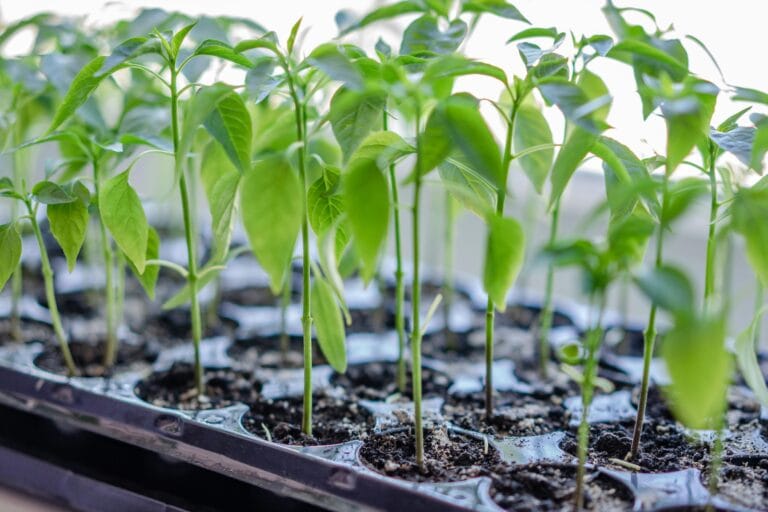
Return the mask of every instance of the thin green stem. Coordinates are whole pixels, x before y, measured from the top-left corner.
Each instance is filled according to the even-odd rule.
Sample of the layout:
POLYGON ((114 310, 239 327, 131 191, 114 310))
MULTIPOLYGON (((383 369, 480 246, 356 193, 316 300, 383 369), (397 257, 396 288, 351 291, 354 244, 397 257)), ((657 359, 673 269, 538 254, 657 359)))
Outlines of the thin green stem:
POLYGON ((26 204, 30 221, 39 249, 47 303, 55 335, 59 344, 68 373, 71 376, 77 375, 77 369, 74 360, 70 351, 66 334, 63 328, 56 300, 54 284, 54 274, 52 269, 39 225, 36 216, 36 211, 28 201, 26 204))
POLYGON ((192 337, 194 352, 194 383, 198 395, 204 394, 203 371, 200 353, 200 345, 202 334, 202 324, 201 312, 198 294, 198 286, 195 224, 192 218, 192 208, 190 203, 188 187, 185 174, 183 170, 185 156, 179 154, 179 127, 177 77, 178 73, 172 64, 170 85, 171 103, 171 122, 175 163, 179 177, 179 186, 181 198, 184 228, 188 260, 187 281, 190 292, 190 308, 192 337))
POLYGON ((286 274, 281 293, 280 302, 280 348, 282 361, 287 363, 288 357, 288 353, 290 348, 289 343, 289 337, 287 331, 287 313, 291 300, 293 283, 292 276, 290 269, 286 274))
POLYGON ((423 169, 422 153, 421 120, 420 104, 416 106, 416 174, 414 184, 414 192, 412 212, 412 245, 413 269, 411 299, 412 305, 411 330, 412 379, 416 448, 416 462, 420 469, 424 467, 424 440, 422 410, 421 332, 420 319, 420 301, 421 297, 420 280, 420 243, 419 230, 420 224, 419 220, 420 200, 423 169))
MULTIPOLYGON (((754 306, 755 316, 762 309, 764 302, 764 289, 759 279, 756 282, 755 302, 754 306)), ((755 326, 753 342, 756 349, 759 349, 760 341, 760 336, 762 329, 762 315, 758 315, 755 326)))
MULTIPOLYGON (((548 364, 550 357, 550 343, 549 339, 553 318, 553 307, 554 275, 555 269, 553 264, 549 263, 547 267, 544 302, 542 306, 540 317, 539 338, 539 355, 540 371, 542 376, 546 378, 548 374, 548 364)), ((560 213, 561 199, 559 196, 554 204, 551 216, 550 229, 548 241, 548 245, 552 245, 556 241, 557 237, 560 213)))
MULTIPOLYGON (((722 413, 719 418, 711 454, 711 459, 709 471, 708 488, 711 497, 715 496, 718 492, 719 474, 722 463, 724 447, 723 438, 724 421, 722 413)), ((714 507, 711 500, 707 503, 706 511, 713 511, 714 507)))
MULTIPOLYGON (((606 295, 604 290, 600 292, 599 306, 597 317, 586 338, 586 346, 587 352, 583 372, 582 395, 582 408, 580 421, 578 429, 578 447, 577 451, 578 461, 574 507, 577 512, 583 509, 584 489, 585 467, 589 443, 589 429, 588 414, 594 395, 594 382, 597 375, 597 356, 602 334, 602 319, 605 309, 606 295)), ((594 301, 589 301, 593 305, 594 301)))
MULTIPOLYGON (((101 248, 104 262, 105 272, 106 320, 106 348, 104 358, 104 366, 109 369, 114 365, 116 358, 118 341, 117 337, 115 293, 116 293, 114 279, 114 257, 111 242, 104 223, 100 217, 98 221, 101 248)), ((101 182, 100 171, 98 163, 98 158, 94 157, 92 163, 95 194, 98 199, 101 182)))
MULTIPOLYGON (((644 336, 643 372, 641 384, 641 388, 636 419, 630 451, 627 456, 627 460, 633 460, 639 453, 642 431, 647 403, 650 380, 650 369, 657 335, 656 326, 657 305, 653 303, 650 309, 648 321, 644 336)), ((666 213, 669 197, 668 175, 664 173, 661 212, 657 234, 655 263, 656 269, 662 265, 664 232, 666 228, 666 213)))
POLYGON ((716 221, 718 213, 718 201, 717 178, 715 168, 715 160, 714 155, 710 155, 710 167, 708 172, 710 183, 710 210, 706 254, 704 300, 704 307, 706 311, 715 295, 716 281, 715 269, 716 255, 716 221))
MULTIPOLYGON (((487 299, 486 310, 485 343, 485 414, 487 421, 493 416, 493 372, 494 350, 494 311, 495 305, 490 294, 487 299)), ((512 144, 514 132, 514 125, 518 104, 514 103, 508 120, 502 165, 503 175, 501 185, 497 190, 496 214, 503 217, 506 195, 506 184, 511 163, 514 158, 512 151, 512 144)))
MULTIPOLYGON (((11 301, 11 332, 13 339, 19 342, 23 341, 23 336, 21 328, 20 303, 23 291, 23 271, 21 259, 20 258, 12 275, 11 290, 12 290, 11 301)), ((14 151, 12 161, 13 167, 14 187, 18 190, 23 190, 24 168, 20 151, 14 151)), ((14 147, 18 146, 21 142, 21 123, 17 123, 17 128, 14 132, 14 147)), ((11 207, 11 219, 16 220, 19 214, 19 205, 17 201, 13 201, 11 207)))
POLYGON ((444 325, 444 331, 446 346, 446 350, 453 351, 457 349, 456 345, 457 341, 455 334, 452 332, 450 323, 454 294, 454 249, 455 227, 454 221, 455 213, 455 202, 450 192, 446 189, 445 194, 445 218, 443 251, 444 255, 443 301, 444 325))
MULTIPOLYGON (((399 207, 399 196, 395 165, 389 164, 389 176, 393 207, 396 264, 395 273, 395 327, 398 338, 398 357, 396 381, 397 387, 401 393, 405 392, 407 386, 406 349, 406 342, 404 306, 404 279, 401 234, 399 207)), ((382 130, 388 130, 388 113, 384 110, 382 120, 382 130)))

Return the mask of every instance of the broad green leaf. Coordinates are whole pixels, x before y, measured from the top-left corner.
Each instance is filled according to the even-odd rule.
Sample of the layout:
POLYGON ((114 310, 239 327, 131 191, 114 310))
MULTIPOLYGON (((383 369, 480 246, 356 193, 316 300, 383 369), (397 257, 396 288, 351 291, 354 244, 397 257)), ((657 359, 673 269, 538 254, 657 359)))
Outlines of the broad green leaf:
POLYGON ((755 138, 756 129, 749 127, 736 127, 731 130, 724 132, 712 129, 710 132, 710 138, 723 150, 730 152, 746 165, 750 166, 752 162, 752 150, 755 138))
POLYGON ((377 162, 378 158, 357 158, 353 157, 346 172, 342 179, 342 194, 349 221, 354 248, 361 261, 361 276, 367 284, 375 274, 379 258, 386 240, 391 211, 388 186, 388 182, 377 162))
POLYGON ((719 318, 685 318, 678 321, 674 328, 666 334, 661 349, 672 383, 668 389, 672 409, 678 419, 689 428, 700 429, 715 429, 720 424, 727 405, 726 394, 731 380, 732 366, 731 356, 725 345, 725 322, 719 318))
POLYGON ((421 2, 416 0, 404 0, 379 7, 370 12, 358 21, 342 24, 338 22, 346 17, 345 13, 339 13, 336 18, 342 35, 361 28, 376 22, 391 19, 406 14, 423 12, 424 8, 421 2))
POLYGON ((657 209, 658 199, 647 167, 630 149, 619 142, 603 135, 593 146, 591 151, 603 161, 603 167, 607 201, 613 218, 625 216, 634 211, 637 201, 641 198, 648 202, 655 211, 657 209))
POLYGON ((768 188, 755 187, 748 189, 741 189, 734 197, 731 212, 733 229, 745 238, 747 258, 763 286, 768 286, 768 243, 768 225, 765 221, 768 216, 768 188))
POLYGON ((508 44, 517 41, 534 38, 544 37, 554 39, 560 34, 556 27, 533 27, 522 30, 511 37, 505 42, 508 44))
POLYGON ((17 268, 21 256, 22 248, 22 243, 21 238, 13 223, 0 225, 0 291, 17 268))
POLYGON ((573 174, 590 151, 597 139, 596 135, 586 130, 579 127, 574 127, 567 139, 565 144, 561 148, 556 158, 550 178, 551 184, 551 188, 550 205, 554 204, 560 197, 565 189, 573 174))
POLYGON ((462 94, 451 96, 440 102, 428 120, 423 139, 422 170, 424 174, 428 173, 444 159, 452 148, 458 150, 472 169, 487 180, 498 189, 506 188, 505 178, 506 172, 502 167, 501 156, 493 135, 481 114, 475 99, 462 94))
POLYGON ((247 68, 252 67, 252 62, 246 57, 224 42, 210 39, 202 42, 194 49, 192 56, 214 56, 234 63, 247 68))
POLYGON ((344 51, 346 46, 333 43, 325 43, 314 49, 307 59, 312 65, 319 69, 333 80, 339 81, 356 90, 361 90, 364 86, 364 77, 359 67, 353 63, 352 58, 344 51))
MULTIPOLYGON (((553 143, 552 133, 544 116, 536 105, 529 103, 523 103, 518 109, 515 120, 514 135, 514 152, 517 153, 534 147, 553 143)), ((553 162, 554 148, 547 148, 516 159, 539 194, 543 193, 543 187, 553 162)))
POLYGON ((47 205, 68 203, 76 200, 76 197, 64 188, 50 181, 40 181, 32 188, 32 193, 35 197, 36 201, 47 205))
POLYGON ((271 289, 277 294, 281 289, 288 271, 303 217, 303 191, 298 176, 284 157, 275 156, 257 162, 250 171, 244 173, 241 189, 241 213, 246 233, 255 256, 269 276, 271 289))
POLYGON ((179 31, 174 34, 171 40, 171 47, 173 51, 173 55, 177 55, 184 41, 189 33, 197 24, 197 22, 193 22, 183 27, 179 31))
POLYGON ((160 41, 154 38, 136 37, 124 41, 114 48, 109 56, 104 61, 100 70, 96 71, 96 77, 103 79, 122 67, 125 63, 139 56, 151 53, 160 53, 160 41))
MULTIPOLYGON (((145 266, 144 272, 140 273, 134 264, 128 259, 128 264, 137 280, 145 291, 150 300, 155 300, 155 289, 157 281, 159 275, 160 267, 156 265, 149 265, 145 266)), ((159 258, 160 239, 155 229, 150 226, 148 230, 147 244, 145 261, 151 260, 159 258)))
POLYGON ((663 265, 649 270, 636 278, 637 285, 650 300, 661 308, 679 316, 691 316, 695 308, 695 297, 692 285, 683 271, 671 266, 663 265))
POLYGON ((81 200, 75 200, 67 203, 49 204, 47 208, 47 215, 50 225, 51 232, 64 252, 67 261, 68 271, 72 272, 76 263, 78 255, 86 237, 88 222, 88 208, 81 200))
POLYGON ((86 65, 75 77, 69 89, 64 97, 59 104, 47 132, 50 133, 55 130, 77 111, 77 109, 85 103, 104 77, 96 74, 101 70, 106 58, 101 56, 95 58, 86 65))
POLYGON ((437 167, 442 183, 455 199, 459 201, 463 206, 484 219, 494 211, 497 198, 497 190, 477 173, 472 170, 460 156, 448 158, 437 167))
POLYGON ((283 78, 273 74, 276 66, 274 58, 266 57, 259 60, 250 68, 246 74, 245 81, 246 90, 248 95, 254 102, 259 103, 266 99, 282 82, 283 78))
POLYGON ((404 31, 399 55, 442 55, 452 53, 458 49, 467 33, 467 25, 459 19, 454 19, 443 32, 441 29, 437 18, 431 15, 425 15, 413 21, 404 31))
POLYGON ((242 98, 236 92, 232 91, 220 97, 213 108, 205 119, 204 125, 209 132, 221 145, 232 162, 240 172, 245 172, 251 167, 251 155, 252 133, 251 117, 242 98))
POLYGON ((677 167, 688 155, 697 144, 709 135, 709 124, 714 111, 717 94, 717 89, 707 81, 692 79, 686 86, 686 91, 663 102, 661 108, 667 126, 666 173, 670 176, 677 167))
POLYGON ((221 145, 214 143, 207 145, 202 157, 201 168, 201 180, 206 196, 211 215, 213 242, 213 251, 209 261, 219 262, 224 259, 228 251, 237 211, 237 195, 241 179, 241 175, 226 155, 221 145))
MULTIPOLYGON (((307 198, 308 215, 310 224, 317 235, 321 237, 332 227, 336 225, 344 210, 344 201, 340 192, 340 171, 332 167, 327 167, 322 170, 322 175, 309 187, 307 198)), ((335 239, 335 248, 337 256, 341 254, 348 240, 348 234, 345 226, 341 225, 336 228, 335 239)))
POLYGON ((102 184, 98 198, 98 207, 102 221, 109 231, 118 246, 135 266, 140 274, 144 272, 145 266, 149 228, 146 217, 140 198, 128 181, 130 169, 111 178, 102 184))
POLYGON ((567 120, 583 129, 598 135, 608 127, 604 119, 612 98, 607 94, 596 97, 591 96, 595 89, 589 91, 565 79, 557 77, 552 77, 544 80, 538 86, 540 92, 547 102, 554 104, 562 111, 567 120))
POLYGON ((636 39, 627 39, 616 44, 608 51, 607 56, 625 62, 632 63, 634 58, 640 58, 655 64, 664 66, 677 73, 683 74, 688 72, 687 62, 683 62, 679 60, 671 54, 644 41, 636 39))
POLYGON ((473 75, 487 76, 493 78, 506 85, 508 81, 506 74, 501 68, 479 61, 473 60, 457 54, 449 54, 434 59, 430 61, 425 70, 423 77, 423 81, 427 83, 437 80, 462 76, 473 75))
POLYGON ((766 381, 759 364, 755 343, 755 339, 756 331, 759 327, 761 318, 766 313, 766 307, 762 307, 757 313, 748 327, 737 336, 734 346, 734 351, 739 370, 745 381, 754 394, 757 399, 764 407, 768 407, 768 386, 766 386, 766 381))
POLYGON ((369 134, 358 147, 349 159, 346 167, 350 169, 355 165, 367 161, 373 161, 381 169, 385 169, 391 163, 406 155, 414 152, 414 148, 406 143, 400 136, 393 132, 389 131, 380 131, 369 134))
POLYGON ((324 356, 333 369, 340 373, 346 372, 347 365, 345 331, 341 312, 331 285, 321 276, 315 275, 312 284, 310 297, 318 344, 324 356))
POLYGON ((526 23, 530 23, 520 12, 515 6, 505 0, 470 0, 462 3, 462 11, 479 14, 482 13, 489 13, 503 18, 515 20, 526 23))
POLYGON ((346 161, 363 140, 373 131, 377 130, 381 126, 382 113, 386 104, 386 96, 381 93, 358 92, 341 86, 331 99, 329 117, 332 129, 346 161))
POLYGON ((525 253, 525 235, 523 229, 515 219, 493 215, 488 220, 489 231, 485 258, 483 283, 485 291, 493 301, 496 309, 503 312, 506 307, 506 295, 513 284, 522 266, 525 253))
POLYGON ((638 202, 630 214, 618 217, 612 217, 609 223, 608 236, 608 249, 613 259, 624 269, 628 269, 642 262, 650 238, 655 230, 656 223, 643 206, 638 202))
POLYGON ((579 74, 578 79, 578 85, 590 101, 602 103, 602 106, 596 109, 592 115, 593 118, 599 122, 605 122, 609 115, 612 99, 607 86, 601 78, 587 69, 583 69, 579 74))

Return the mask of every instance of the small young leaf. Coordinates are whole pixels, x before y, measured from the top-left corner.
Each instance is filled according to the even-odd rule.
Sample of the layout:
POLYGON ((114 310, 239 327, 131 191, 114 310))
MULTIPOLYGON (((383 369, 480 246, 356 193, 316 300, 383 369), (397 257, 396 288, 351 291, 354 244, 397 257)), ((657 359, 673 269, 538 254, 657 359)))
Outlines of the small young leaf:
POLYGON ((235 166, 242 172, 250 168, 251 162, 252 127, 250 115, 242 98, 236 92, 232 91, 228 94, 222 95, 204 121, 204 125, 211 135, 220 143, 235 166))
POLYGON ((726 395, 731 379, 732 365, 731 356, 725 345, 725 322, 719 318, 685 318, 679 320, 671 331, 666 334, 661 349, 672 383, 668 390, 671 400, 671 407, 677 418, 689 428, 700 429, 716 429, 720 424, 727 404, 726 395))
POLYGON ((244 173, 241 189, 241 213, 246 233, 255 256, 270 278, 270 285, 275 294, 281 290, 287 273, 303 218, 303 193, 301 184, 295 172, 286 159, 277 155, 257 162, 252 169, 244 173))
POLYGON ((21 256, 22 248, 22 243, 21 238, 13 223, 0 225, 0 290, 2 290, 5 284, 17 268, 21 256))
POLYGON ((229 249, 231 236, 235 221, 237 206, 236 198, 241 180, 241 175, 228 158, 220 144, 212 143, 205 148, 201 164, 201 180, 206 196, 211 214, 213 245, 213 251, 209 261, 216 262, 221 262, 225 257, 229 249))
MULTIPOLYGON (((524 103, 518 110, 515 120, 514 139, 514 152, 517 153, 534 147, 553 143, 552 133, 546 120, 539 108, 529 103, 524 103)), ((518 162, 539 194, 543 193, 543 187, 553 162, 554 148, 549 148, 518 158, 518 162)))
POLYGON ((291 29, 287 43, 287 48, 289 53, 292 53, 294 48, 297 36, 303 20, 303 18, 299 18, 294 24, 291 29))
POLYGON ((49 204, 47 208, 47 215, 50 225, 51 232, 61 247, 65 255, 69 273, 73 270, 79 253, 87 235, 88 215, 88 210, 86 205, 79 199, 67 203, 49 204))
MULTIPOLYGON (((143 273, 140 273, 134 264, 127 258, 128 264, 137 280, 145 291, 150 300, 155 300, 155 289, 157 281, 159 275, 160 267, 156 265, 146 265, 143 273)), ((160 239, 155 229, 150 226, 148 230, 147 245, 145 261, 159 259, 160 239)))
POLYGON ((109 231, 118 246, 135 266, 140 274, 144 272, 145 266, 149 228, 146 217, 140 198, 128 181, 130 169, 111 178, 102 184, 98 199, 98 206, 102 221, 109 231))
POLYGON ((345 373, 347 366, 345 333, 342 316, 331 285, 321 276, 315 275, 312 283, 310 300, 312 305, 318 344, 324 356, 333 369, 340 373, 345 373))
POLYGON ((371 93, 354 91, 344 87, 340 87, 331 99, 329 117, 332 129, 346 161, 365 138, 381 124, 382 113, 386 103, 386 96, 380 93, 371 93))
POLYGON ((489 229, 485 260, 483 285, 486 292, 493 301, 496 309, 503 312, 506 307, 506 294, 512 286, 522 266, 525 253, 525 235, 523 229, 515 219, 494 215, 489 218, 489 229))

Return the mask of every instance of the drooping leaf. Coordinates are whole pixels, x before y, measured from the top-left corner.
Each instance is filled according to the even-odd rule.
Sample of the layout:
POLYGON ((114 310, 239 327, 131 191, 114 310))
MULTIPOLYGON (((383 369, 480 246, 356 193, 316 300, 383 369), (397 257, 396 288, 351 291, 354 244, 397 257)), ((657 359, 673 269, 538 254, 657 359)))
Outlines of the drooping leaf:
POLYGON ((68 203, 76 200, 76 197, 64 188, 57 184, 46 180, 37 183, 32 189, 32 193, 37 201, 47 205, 68 203))
POLYGON ((462 76, 474 75, 491 77, 506 85, 508 82, 506 74, 501 68, 479 61, 470 59, 458 54, 449 54, 434 59, 430 61, 425 70, 423 77, 425 83, 462 76))
POLYGON ((551 183, 551 188, 550 205, 554 204, 560 197, 565 189, 573 174, 590 151, 593 145, 597 139, 597 135, 579 127, 574 127, 567 139, 565 143, 557 154, 550 179, 551 183))
POLYGON ((525 253, 525 234, 520 224, 512 218, 493 215, 488 220, 489 231, 485 258, 483 283, 485 291, 493 301, 496 309, 503 312, 506 307, 506 294, 512 286, 522 266, 525 253))
POLYGON ((752 150, 755 138, 756 129, 749 127, 736 127, 729 131, 723 132, 713 129, 710 132, 710 138, 723 150, 730 152, 746 165, 750 166, 752 162, 752 150))
POLYGON ((686 90, 662 103, 661 108, 667 126, 666 171, 668 175, 672 174, 677 167, 688 155, 698 142, 707 137, 709 132, 709 124, 714 111, 717 94, 717 88, 708 82, 701 80, 692 80, 686 86, 686 90))
POLYGON ((377 131, 381 124, 382 113, 386 104, 386 95, 379 93, 359 92, 341 86, 331 99, 329 119, 334 134, 346 161, 363 140, 373 131, 377 131))
MULTIPOLYGON (((519 108, 515 119, 514 138, 514 152, 517 153, 534 147, 553 143, 552 133, 544 116, 536 105, 529 103, 524 103, 519 108)), ((549 148, 517 158, 518 162, 539 194, 543 193, 543 187, 552 165, 554 156, 554 148, 549 148)))
POLYGON ((343 11, 336 15, 336 19, 342 35, 364 27, 378 21, 388 20, 405 14, 418 13, 424 10, 422 3, 416 0, 405 0, 382 6, 375 9, 357 21, 349 23, 339 24, 339 21, 347 16, 340 16, 343 11))
POLYGON ((661 308, 679 316, 691 316, 695 306, 694 292, 691 284, 684 272, 672 266, 664 265, 654 268, 637 277, 636 281, 639 287, 651 300, 655 304, 661 308))
POLYGON ((677 418, 689 428, 700 429, 715 429, 719 426, 727 404, 726 395, 731 379, 732 365, 731 356, 725 346, 725 322, 719 318, 685 318, 678 321, 673 329, 665 335, 662 352, 672 383, 668 390, 671 400, 671 407, 677 418))
POLYGON ((350 88, 361 91, 364 87, 364 76, 359 67, 354 63, 352 57, 346 53, 347 46, 331 43, 325 43, 314 49, 307 59, 312 65, 319 69, 333 80, 339 81, 345 84, 350 88))
POLYGON ((431 15, 425 15, 413 21, 404 31, 399 55, 427 55, 442 55, 451 53, 457 50, 467 33, 467 25, 459 19, 452 20, 445 31, 441 30, 438 19, 431 15))
POLYGON ((333 369, 340 373, 345 373, 347 366, 345 333, 342 316, 332 286, 322 277, 315 274, 312 285, 310 297, 318 343, 324 356, 333 369))
POLYGON ((13 223, 0 225, 0 290, 2 290, 5 284, 17 268, 21 256, 22 248, 22 243, 21 238, 13 223))
POLYGON ((252 169, 243 174, 240 199, 242 219, 253 253, 270 278, 270 285, 274 293, 280 292, 284 283, 303 218, 303 192, 298 176, 284 157, 274 156, 255 163, 252 169))
POLYGON ((74 79, 69 90, 59 104, 48 129, 48 133, 53 132, 55 130, 77 111, 78 108, 84 104, 104 77, 96 75, 104 63, 106 57, 96 57, 81 70, 74 79))
POLYGON ((332 167, 323 168, 322 175, 308 188, 307 199, 308 215, 310 224, 317 235, 321 237, 325 235, 330 228, 335 227, 335 247, 336 255, 341 255, 349 237, 345 226, 337 224, 344 210, 344 201, 340 191, 340 170, 332 167))
MULTIPOLYGON (((157 281, 159 275, 160 267, 156 265, 146 265, 143 273, 140 273, 132 261, 128 260, 128 264, 139 283, 145 291, 150 300, 154 300, 155 296, 155 289, 157 281)), ((147 244, 145 261, 158 259, 160 250, 160 241, 159 236, 154 228, 150 226, 148 230, 147 244)))
POLYGON ((575 124, 581 128, 594 134, 598 134, 605 130, 607 126, 604 120, 606 108, 610 103, 611 99, 610 95, 605 95, 592 99, 582 87, 559 77, 553 77, 547 79, 538 85, 539 90, 547 101, 556 105, 563 113, 567 120, 575 124))
POLYGON ((144 272, 146 257, 149 227, 140 198, 128 181, 130 168, 104 182, 100 189, 98 199, 98 207, 102 221, 109 231, 118 246, 125 254, 128 260, 134 264, 140 274, 144 272))
POLYGON ((463 2, 462 7, 462 12, 478 13, 489 13, 503 18, 515 20, 526 23, 530 23, 515 6, 505 0, 471 0, 463 2))
POLYGON ((65 254, 69 273, 73 270, 80 250, 86 238, 88 221, 88 208, 80 199, 65 203, 59 203, 49 204, 47 208, 47 215, 52 233, 65 254))
POLYGON ((232 233, 237 213, 237 196, 241 179, 241 175, 229 159, 221 145, 212 142, 205 149, 201 164, 201 180, 207 199, 212 223, 213 251, 209 261, 218 262, 223 260, 228 252, 232 233))
POLYGON ((614 217, 610 220, 608 232, 608 249, 613 260, 619 263, 623 269, 630 269, 637 264, 641 263, 645 254, 648 242, 655 230, 656 223, 646 210, 641 203, 637 203, 629 215, 614 217))
POLYGON ((236 92, 232 91, 230 93, 222 95, 205 118, 204 125, 209 132, 221 145, 232 162, 241 173, 250 169, 251 161, 252 128, 250 115, 242 98, 236 92))

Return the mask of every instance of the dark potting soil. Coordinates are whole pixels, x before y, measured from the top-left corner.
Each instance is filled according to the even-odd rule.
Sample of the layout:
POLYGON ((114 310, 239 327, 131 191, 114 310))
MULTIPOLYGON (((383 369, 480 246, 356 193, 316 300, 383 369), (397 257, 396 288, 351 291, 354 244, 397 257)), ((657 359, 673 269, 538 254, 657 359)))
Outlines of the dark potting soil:
POLYGON ((203 410, 227 407, 238 402, 248 403, 258 400, 261 387, 261 383, 253 377, 252 373, 225 368, 221 369, 206 368, 203 375, 204 387, 204 395, 197 395, 194 382, 194 369, 192 363, 178 362, 172 365, 170 369, 154 373, 137 384, 135 391, 138 397, 147 402, 157 406, 185 410, 203 410))
POLYGON ((365 439, 374 423, 373 415, 354 401, 322 393, 316 393, 313 397, 312 424, 312 436, 307 436, 301 430, 303 398, 298 397, 269 400, 262 399, 251 404, 250 409, 242 419, 243 426, 250 432, 262 438, 289 445, 328 445, 341 443, 356 439, 365 439))
POLYGON ((13 321, 9 318, 0 318, 0 346, 12 343, 19 341, 25 343, 37 341, 46 343, 53 339, 53 330, 50 325, 32 320, 22 318, 19 322, 20 338, 16 340, 16 333, 14 333, 13 321))
MULTIPOLYGON (((268 287, 262 287, 252 286, 237 289, 225 290, 221 291, 221 302, 227 302, 241 306, 261 307, 266 306, 272 306, 279 307, 281 298, 274 295, 268 287)), ((298 296, 293 300, 301 300, 298 296)))
MULTIPOLYGON (((397 362, 373 362, 357 365, 350 365, 344 374, 334 373, 330 384, 344 388, 350 398, 374 400, 383 400, 398 392, 396 382, 397 362)), ((422 396, 426 398, 433 396, 445 396, 451 383, 450 377, 440 372, 427 368, 422 368, 422 396)), ((410 368, 407 373, 407 387, 403 395, 410 397, 412 393, 411 380, 412 382, 410 368)))
MULTIPOLYGON (((492 478, 491 496, 500 507, 506 510, 536 512, 544 510, 551 511, 572 511, 575 489, 575 467, 565 465, 537 464, 521 466, 514 466, 499 464, 489 470, 488 475, 492 478)), ((632 510, 633 502, 632 493, 620 484, 602 475, 588 473, 585 484, 584 501, 585 509, 603 512, 632 510)))
MULTIPOLYGON (((71 293, 57 293, 55 301, 59 312, 63 317, 79 317, 89 319, 95 318, 102 314, 103 293, 98 290, 85 290, 71 293)), ((42 288, 37 295, 37 302, 43 307, 48 308, 48 301, 42 288)))
MULTIPOLYGON (((149 365, 157 359, 158 353, 157 348, 146 343, 136 344, 122 342, 118 344, 118 350, 115 365, 111 368, 104 367, 104 360, 106 349, 106 343, 102 341, 98 343, 71 341, 69 347, 77 369, 81 377, 107 377, 134 367, 149 365)), ((61 375, 68 375, 68 370, 63 359, 60 346, 56 344, 47 344, 34 360, 34 364, 44 370, 61 375)))
MULTIPOLYGON (((142 334, 145 339, 153 340, 163 346, 169 346, 188 341, 191 337, 191 317, 189 309, 183 308, 176 308, 153 315, 148 315, 143 321, 130 325, 131 330, 142 334)), ((218 336, 230 336, 235 327, 235 323, 222 317, 216 325, 206 322, 208 316, 203 312, 203 338, 218 336)))
POLYGON ((377 333, 395 329, 395 314, 383 307, 369 309, 350 308, 350 312, 351 324, 345 328, 348 333, 368 333, 372 332, 377 333))
MULTIPOLYGON (((538 332, 540 325, 540 320, 541 308, 533 306, 516 304, 506 308, 505 312, 496 312, 495 317, 495 325, 500 326, 515 327, 525 329, 529 329, 538 332)), ((552 327, 574 326, 573 320, 558 311, 554 311, 552 319, 552 327)))
POLYGON ((412 428, 404 427, 396 430, 372 434, 361 448, 360 457, 366 465, 383 474, 412 481, 424 482, 453 481, 469 479, 483 474, 483 466, 491 466, 500 462, 499 456, 495 449, 479 440, 468 436, 451 433, 443 427, 424 430, 424 444, 425 454, 424 467, 420 470, 415 459, 415 436, 412 428))
MULTIPOLYGON (((226 352, 238 367, 249 368, 302 368, 304 363, 303 352, 303 337, 287 335, 287 350, 283 351, 281 347, 282 341, 280 335, 269 336, 257 337, 242 339, 236 339, 226 352)), ((323 356, 316 341, 313 339, 312 355, 313 365, 327 364, 323 356)))

